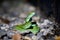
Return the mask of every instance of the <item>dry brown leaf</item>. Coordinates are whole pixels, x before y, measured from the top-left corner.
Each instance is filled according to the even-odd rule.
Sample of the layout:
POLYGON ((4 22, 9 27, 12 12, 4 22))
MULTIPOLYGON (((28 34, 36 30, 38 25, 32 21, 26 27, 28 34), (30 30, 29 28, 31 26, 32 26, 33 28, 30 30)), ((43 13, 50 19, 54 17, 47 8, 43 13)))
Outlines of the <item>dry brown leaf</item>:
POLYGON ((14 40, 21 40, 22 35, 21 37, 21 35, 17 33, 18 34, 13 35, 12 38, 14 40))
POLYGON ((60 40, 60 36, 56 36, 55 39, 56 40, 60 40))

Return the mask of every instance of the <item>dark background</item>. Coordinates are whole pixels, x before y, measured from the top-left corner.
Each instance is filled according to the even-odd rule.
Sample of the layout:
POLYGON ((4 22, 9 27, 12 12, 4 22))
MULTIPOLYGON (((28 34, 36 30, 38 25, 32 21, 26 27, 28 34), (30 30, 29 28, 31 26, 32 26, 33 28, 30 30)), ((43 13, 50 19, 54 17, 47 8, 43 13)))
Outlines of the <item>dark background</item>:
MULTIPOLYGON (((38 6, 42 12, 44 12, 45 15, 46 13, 45 17, 50 17, 52 14, 53 16, 58 23, 60 23, 60 1, 58 0, 26 0, 27 2, 35 6, 36 8, 38 6)), ((0 0, 0 7, 2 7, 2 5, 1 5, 3 1, 9 1, 13 2, 15 0, 0 0)), ((18 1, 20 0, 16 0, 18 1)))
POLYGON ((60 22, 60 1, 58 0, 29 0, 30 3, 36 7, 39 6, 40 10, 43 12, 44 12, 45 15, 46 13, 46 17, 50 17, 52 15, 59 24, 60 22))

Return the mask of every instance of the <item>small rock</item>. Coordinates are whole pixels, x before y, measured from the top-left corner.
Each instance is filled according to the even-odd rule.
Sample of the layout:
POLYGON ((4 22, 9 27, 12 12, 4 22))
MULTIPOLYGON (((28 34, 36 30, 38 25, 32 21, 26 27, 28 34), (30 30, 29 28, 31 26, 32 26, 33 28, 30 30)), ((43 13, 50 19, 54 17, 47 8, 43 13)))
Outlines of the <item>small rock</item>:
POLYGON ((33 40, 29 37, 26 36, 22 39, 27 40, 33 40))
POLYGON ((16 19, 16 17, 9 17, 9 16, 6 18, 10 21, 12 21, 16 19))
POLYGON ((8 37, 12 37, 13 34, 14 36, 14 34, 13 30, 9 30, 8 32, 7 30, 7 35, 8 37))
POLYGON ((6 34, 6 31, 4 30, 0 30, 0 38, 1 36, 6 34))
POLYGON ((4 39, 2 40, 13 40, 8 38, 9 37, 4 37, 4 39))
POLYGON ((37 40, 37 36, 32 36, 32 38, 33 40, 37 40))
POLYGON ((1 30, 5 30, 7 28, 5 27, 1 27, 1 30))
POLYGON ((33 19, 31 20, 35 21, 39 21, 40 19, 40 17, 36 16, 38 17, 35 16, 31 18, 33 19))
POLYGON ((21 18, 26 18, 27 16, 27 14, 26 13, 22 13, 18 16, 21 18))

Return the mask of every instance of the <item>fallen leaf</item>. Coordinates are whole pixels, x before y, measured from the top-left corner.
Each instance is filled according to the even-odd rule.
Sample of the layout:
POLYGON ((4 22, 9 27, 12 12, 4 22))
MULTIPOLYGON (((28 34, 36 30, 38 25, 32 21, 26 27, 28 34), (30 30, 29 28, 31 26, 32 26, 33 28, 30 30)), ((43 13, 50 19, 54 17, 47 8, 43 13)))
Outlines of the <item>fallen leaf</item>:
POLYGON ((60 40, 60 36, 56 36, 55 39, 56 40, 60 40))
POLYGON ((12 37, 13 40, 21 40, 22 35, 21 37, 21 35, 17 33, 18 34, 14 34, 12 37))

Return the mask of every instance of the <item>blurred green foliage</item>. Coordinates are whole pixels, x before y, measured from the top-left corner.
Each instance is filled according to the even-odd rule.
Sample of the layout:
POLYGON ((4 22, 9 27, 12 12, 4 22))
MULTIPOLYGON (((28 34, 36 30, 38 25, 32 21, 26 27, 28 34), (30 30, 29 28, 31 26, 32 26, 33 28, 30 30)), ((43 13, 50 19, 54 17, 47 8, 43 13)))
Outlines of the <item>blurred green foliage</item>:
POLYGON ((35 14, 35 12, 31 12, 27 17, 24 24, 19 25, 15 26, 15 30, 20 30, 18 31, 23 32, 27 30, 28 30, 34 34, 37 34, 38 30, 39 32, 39 28, 36 24, 32 24, 32 23, 33 22, 29 21, 31 17, 32 18, 35 14), (32 28, 33 29, 30 28, 31 26, 32 28))

